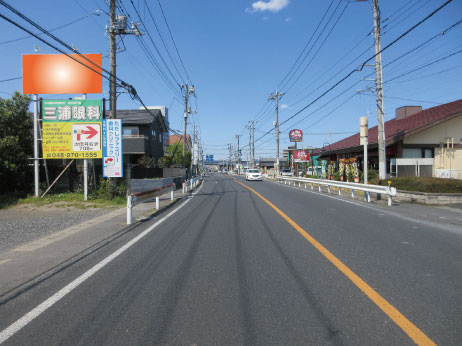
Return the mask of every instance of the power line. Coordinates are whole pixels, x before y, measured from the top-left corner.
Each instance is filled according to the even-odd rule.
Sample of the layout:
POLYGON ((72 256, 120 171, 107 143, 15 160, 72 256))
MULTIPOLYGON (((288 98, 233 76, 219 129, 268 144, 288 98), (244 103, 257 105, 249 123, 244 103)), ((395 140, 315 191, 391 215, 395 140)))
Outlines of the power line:
POLYGON ((154 25, 164 47, 175 69, 183 83, 183 84, 187 84, 186 83, 184 79, 178 69, 174 60, 171 55, 169 50, 163 38, 159 29, 149 6, 146 0, 144 0, 145 7, 148 9, 148 12, 151 19, 154 24, 154 25))
MULTIPOLYGON (((47 30, 50 32, 58 30, 76 23, 81 21, 89 17, 93 14, 96 14, 94 13, 91 14, 72 21, 63 25, 47 30)), ((27 39, 33 37, 32 35, 28 35, 30 36, 26 36, 10 40, 6 41, 0 42, 0 46, 1 45, 27 39)), ((42 34, 44 33, 40 34, 38 35, 44 35, 42 34)))
MULTIPOLYGON (((92 65, 110 75, 110 72, 105 69, 79 52, 78 50, 72 47, 58 38, 23 14, 2 0, 0 0, 0 4, 2 5, 21 18, 51 38, 65 47, 69 50, 74 52, 83 59, 92 64, 92 65)), ((33 36, 47 45, 56 50, 67 56, 80 64, 88 68, 94 72, 99 74, 105 78, 109 80, 109 77, 105 76, 100 72, 91 67, 83 62, 71 56, 55 46, 41 38, 36 34, 33 33, 18 23, 0 13, 1 18, 5 19, 5 20, 33 36)), ((121 82, 121 86, 126 87, 126 83, 119 78, 115 78, 121 82)))
POLYGON ((282 125, 290 120, 302 112, 323 97, 347 79, 356 72, 361 71, 364 66, 378 55, 388 49, 408 34, 423 23, 429 19, 452 1, 453 0, 447 0, 445 3, 428 15, 423 19, 409 29, 383 48, 377 53, 362 63, 360 68, 353 70, 337 82, 332 86, 311 102, 293 115, 287 119, 280 124, 282 125))
MULTIPOLYGON (((17 27, 33 36, 42 42, 73 60, 80 64, 105 78, 109 80, 110 79, 109 77, 104 75, 100 72, 96 70, 92 67, 79 60, 63 51, 63 50, 57 47, 45 40, 39 37, 38 36, 22 26, 18 23, 14 21, 0 13, 0 18, 2 18, 11 24, 12 24, 17 27)), ((126 87, 130 86, 123 81, 118 78, 117 79, 123 83, 117 85, 120 86, 124 88, 128 88, 126 87)), ((78 55, 81 56, 80 52, 78 55)), ((98 66, 97 64, 94 65, 98 66)))
POLYGON ((9 81, 22 79, 22 77, 15 77, 17 78, 13 78, 2 80, 0 80, 0 82, 5 82, 9 81))
MULTIPOLYGON (((287 92, 298 82, 301 77, 306 71, 320 51, 329 37, 340 20, 343 14, 348 6, 349 2, 347 2, 344 7, 342 11, 337 18, 330 30, 327 34, 324 39, 321 43, 317 50, 313 55, 310 60, 306 65, 305 67, 296 79, 290 86, 285 89, 285 92, 287 92)), ((329 22, 332 17, 334 12, 329 20, 329 22)), ((313 45, 316 44, 317 40, 316 41, 313 45)), ((328 22, 325 27, 327 27, 328 22)), ((318 36, 319 40, 320 36, 318 36)))
POLYGON ((300 53, 296 60, 291 67, 288 72, 284 77, 279 84, 279 88, 283 88, 283 84, 288 76, 290 75, 300 59, 303 55, 320 26, 329 11, 333 4, 335 0, 332 0, 330 4, 319 22, 315 30, 310 37, 308 41, 300 53))
POLYGON ((417 68, 411 70, 407 72, 401 74, 386 81, 386 82, 390 82, 412 73, 420 70, 447 59, 458 54, 462 53, 462 49, 457 51, 443 57, 439 59, 433 61, 417 68))
POLYGON ((183 62, 183 61, 178 49, 169 26, 168 22, 162 7, 160 0, 158 0, 158 3, 165 22, 167 27, 172 41, 178 56, 182 66, 186 74, 188 81, 191 82, 191 80, 183 62))
MULTIPOLYGON (((306 109, 311 106, 334 89, 343 82, 356 72, 361 71, 367 63, 373 59, 379 54, 383 52, 388 49, 395 44, 404 37, 414 30, 433 16, 441 10, 450 3, 453 1, 451 0, 447 0, 444 4, 439 7, 402 34, 371 57, 369 58, 361 64, 359 69, 355 69, 350 72, 342 78, 307 105, 291 116, 280 124, 281 125, 286 123, 298 115, 306 109)), ((273 129, 271 129, 254 141, 256 142, 259 141, 273 131, 273 129)))

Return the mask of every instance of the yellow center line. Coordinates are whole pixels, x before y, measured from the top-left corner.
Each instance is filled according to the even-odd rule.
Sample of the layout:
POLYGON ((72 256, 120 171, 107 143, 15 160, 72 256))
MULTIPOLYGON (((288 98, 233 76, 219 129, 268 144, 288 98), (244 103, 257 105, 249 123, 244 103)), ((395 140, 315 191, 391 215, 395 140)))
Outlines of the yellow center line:
POLYGON ((401 328, 417 345, 425 346, 436 345, 433 341, 399 311, 370 286, 320 243, 282 211, 267 199, 263 196, 253 189, 242 183, 235 180, 234 181, 253 192, 273 209, 308 241, 323 255, 348 278, 374 303, 401 328))

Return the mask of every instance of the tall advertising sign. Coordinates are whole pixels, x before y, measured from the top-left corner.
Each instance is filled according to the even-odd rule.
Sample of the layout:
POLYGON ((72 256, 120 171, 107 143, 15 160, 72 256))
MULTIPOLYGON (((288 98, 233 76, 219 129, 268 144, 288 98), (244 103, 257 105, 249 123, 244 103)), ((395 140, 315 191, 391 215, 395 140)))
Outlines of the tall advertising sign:
POLYGON ((310 154, 309 150, 294 150, 293 153, 293 158, 294 162, 309 162, 310 160, 310 154))
POLYGON ((289 133, 290 142, 302 142, 303 138, 303 134, 302 130, 296 129, 292 130, 289 133))
POLYGON ((46 159, 77 159, 102 158, 101 135, 101 130, 103 107, 101 100, 42 100, 41 106, 42 110, 42 126, 43 138, 42 142, 43 156, 46 159))
POLYGON ((102 77, 101 73, 102 59, 102 54, 82 54, 84 55, 72 54, 69 57, 63 54, 36 54, 32 55, 23 55, 23 94, 75 94, 102 93, 102 77))
POLYGON ((122 137, 122 120, 118 119, 104 119, 103 122, 103 177, 123 177, 123 160, 122 137))

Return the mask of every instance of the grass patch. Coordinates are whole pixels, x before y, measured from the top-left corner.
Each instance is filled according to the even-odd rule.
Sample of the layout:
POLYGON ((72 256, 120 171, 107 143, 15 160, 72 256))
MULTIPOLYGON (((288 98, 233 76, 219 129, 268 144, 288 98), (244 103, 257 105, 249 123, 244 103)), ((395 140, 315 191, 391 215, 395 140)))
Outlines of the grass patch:
MULTIPOLYGON (((399 178, 394 178, 390 179, 392 183, 391 185, 399 190, 432 193, 462 193, 462 180, 451 179, 447 179, 428 177, 403 177, 399 178)), ((379 185, 388 185, 388 180, 381 180, 379 185)))
POLYGON ((9 194, 0 195, 0 209, 5 209, 15 205, 19 202, 18 201, 26 196, 26 194, 22 193, 7 193, 9 194))
POLYGON ((42 198, 38 198, 32 195, 25 196, 17 195, 0 196, 0 209, 11 207, 18 205, 29 205, 37 207, 45 206, 62 207, 72 207, 80 209, 99 208, 108 209, 120 207, 126 205, 126 198, 121 196, 116 196, 111 200, 93 195, 88 195, 88 201, 84 201, 84 196, 82 192, 78 192, 74 193, 63 193, 49 194, 42 198))

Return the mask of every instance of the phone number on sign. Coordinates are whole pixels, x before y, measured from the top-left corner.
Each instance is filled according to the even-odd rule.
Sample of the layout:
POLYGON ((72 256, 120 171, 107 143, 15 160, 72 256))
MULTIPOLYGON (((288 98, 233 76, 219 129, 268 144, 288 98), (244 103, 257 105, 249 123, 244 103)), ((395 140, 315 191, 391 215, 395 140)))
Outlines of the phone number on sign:
POLYGON ((71 153, 46 153, 44 158, 47 159, 59 159, 64 158, 62 159, 69 158, 94 158, 98 158, 98 153, 94 152, 82 152, 76 153, 78 152, 73 152, 71 153))

